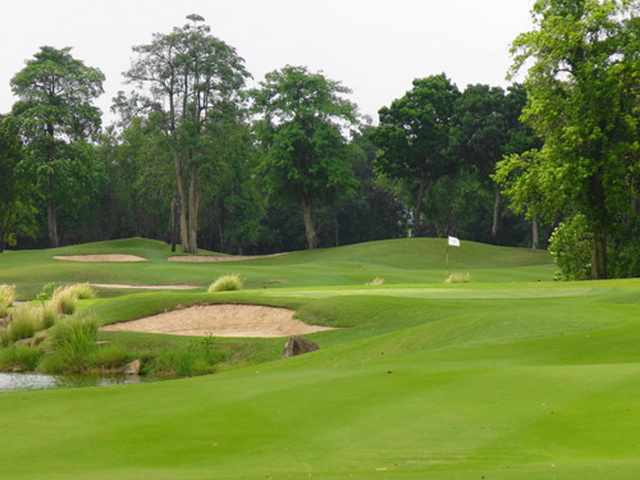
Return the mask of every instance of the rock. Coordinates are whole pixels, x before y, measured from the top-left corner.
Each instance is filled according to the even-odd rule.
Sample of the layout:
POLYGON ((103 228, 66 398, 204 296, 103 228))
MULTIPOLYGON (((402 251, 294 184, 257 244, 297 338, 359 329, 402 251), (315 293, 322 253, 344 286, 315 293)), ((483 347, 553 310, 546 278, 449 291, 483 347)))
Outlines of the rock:
POLYGON ((140 371, 141 365, 141 360, 137 359, 133 361, 124 366, 123 370, 123 374, 128 375, 138 375, 140 371))
POLYGON ((283 358, 289 358, 295 356, 300 355, 318 350, 320 347, 314 342, 304 338, 297 336, 291 336, 288 340, 284 348, 282 355, 283 358))

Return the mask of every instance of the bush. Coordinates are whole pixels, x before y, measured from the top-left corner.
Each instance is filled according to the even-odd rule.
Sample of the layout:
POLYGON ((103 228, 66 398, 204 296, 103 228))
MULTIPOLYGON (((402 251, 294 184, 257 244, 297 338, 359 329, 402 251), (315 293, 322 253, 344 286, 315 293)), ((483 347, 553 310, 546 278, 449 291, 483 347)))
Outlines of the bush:
POLYGON ((15 301, 16 297, 15 291, 16 289, 15 285, 8 285, 4 284, 0 286, 0 318, 5 317, 8 310, 15 301))
POLYGON ((589 234, 586 216, 579 214, 563 222, 556 228, 551 236, 549 243, 549 251, 554 257, 555 262, 559 269, 556 275, 557 278, 563 280, 586 280, 590 278, 591 264, 592 236, 589 234))
POLYGON ((237 290, 241 290, 244 285, 241 279, 238 274, 230 274, 218 278, 214 283, 209 286, 208 292, 232 291, 237 290))

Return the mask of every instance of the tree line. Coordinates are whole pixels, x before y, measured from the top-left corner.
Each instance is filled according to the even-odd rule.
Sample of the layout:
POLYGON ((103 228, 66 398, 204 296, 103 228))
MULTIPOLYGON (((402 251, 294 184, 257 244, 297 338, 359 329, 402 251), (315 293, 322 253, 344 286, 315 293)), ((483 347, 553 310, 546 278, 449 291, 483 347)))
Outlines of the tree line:
POLYGON ((72 57, 70 48, 42 47, 10 81, 18 100, 0 122, 0 246, 40 247, 135 236, 163 239, 187 254, 202 248, 231 253, 261 253, 323 247, 387 238, 454 235, 470 240, 536 248, 550 245, 565 278, 602 278, 639 273, 637 188, 639 35, 638 2, 627 0, 538 0, 532 11, 536 31, 521 34, 514 42, 514 73, 528 62, 526 81, 506 88, 472 84, 461 90, 444 74, 415 79, 410 90, 380 110, 377 125, 360 117, 346 86, 306 67, 289 65, 266 75, 255 88, 246 87, 250 74, 235 49, 213 35, 201 16, 190 15, 186 24, 167 33, 155 33, 149 43, 133 47, 134 59, 124 76, 129 87, 112 100, 118 122, 102 128, 100 112, 92 103, 102 93, 103 73, 72 57))

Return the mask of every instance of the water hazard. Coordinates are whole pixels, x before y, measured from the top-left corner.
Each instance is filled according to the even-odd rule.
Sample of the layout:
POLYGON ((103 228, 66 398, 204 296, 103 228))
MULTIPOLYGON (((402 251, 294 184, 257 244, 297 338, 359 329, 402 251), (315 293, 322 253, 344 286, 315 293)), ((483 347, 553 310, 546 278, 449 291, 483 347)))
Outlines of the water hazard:
POLYGON ((44 389, 106 386, 128 384, 133 384, 154 381, 153 379, 139 377, 137 376, 116 376, 102 377, 98 376, 62 375, 52 375, 25 373, 0 373, 0 392, 33 390, 44 389))

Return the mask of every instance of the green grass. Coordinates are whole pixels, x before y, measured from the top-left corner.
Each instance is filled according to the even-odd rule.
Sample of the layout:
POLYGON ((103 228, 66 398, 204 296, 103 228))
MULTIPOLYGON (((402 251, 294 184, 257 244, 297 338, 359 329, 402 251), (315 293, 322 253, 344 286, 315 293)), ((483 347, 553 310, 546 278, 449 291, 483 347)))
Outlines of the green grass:
MULTIPOLYGON (((450 271, 471 272, 470 283, 446 284, 441 252, 444 241, 428 240, 384 242, 242 262, 232 265, 250 284, 241 292, 150 292, 79 301, 78 311, 92 315, 102 325, 189 304, 221 302, 257 303, 293 308, 304 321, 343 328, 308 336, 322 346, 318 352, 286 360, 278 359, 284 340, 209 339, 217 352, 246 359, 213 375, 140 385, 0 393, 0 428, 6 441, 0 451, 0 477, 10 479, 254 479, 258 478, 383 479, 636 479, 640 463, 638 432, 640 425, 640 280, 551 283, 553 267, 544 253, 484 246, 467 242, 450 254, 450 271), (375 277, 385 278, 385 285, 364 285, 375 277), (280 284, 260 284, 268 278, 281 280, 280 284)), ((129 272, 152 277, 152 283, 194 283, 205 286, 229 266, 166 264, 159 244, 134 240, 105 244, 65 249, 69 253, 134 253, 151 259, 143 265, 114 267, 114 276, 122 279, 129 272)), ((197 361, 179 355, 194 339, 104 331, 99 337, 165 354, 164 360, 179 364, 197 361)), ((12 256, 21 256, 26 266, 42 265, 47 272, 49 251, 0 256, 0 271, 13 271, 12 256)), ((11 277, 21 295, 51 280, 35 274, 23 283, 11 277)), ((91 268, 77 264, 75 276, 89 276, 91 268)), ((105 351, 105 358, 117 358, 123 351, 105 351)), ((12 353, 26 363, 30 358, 24 351, 12 353)), ((205 351, 210 345, 192 345, 205 351)))

